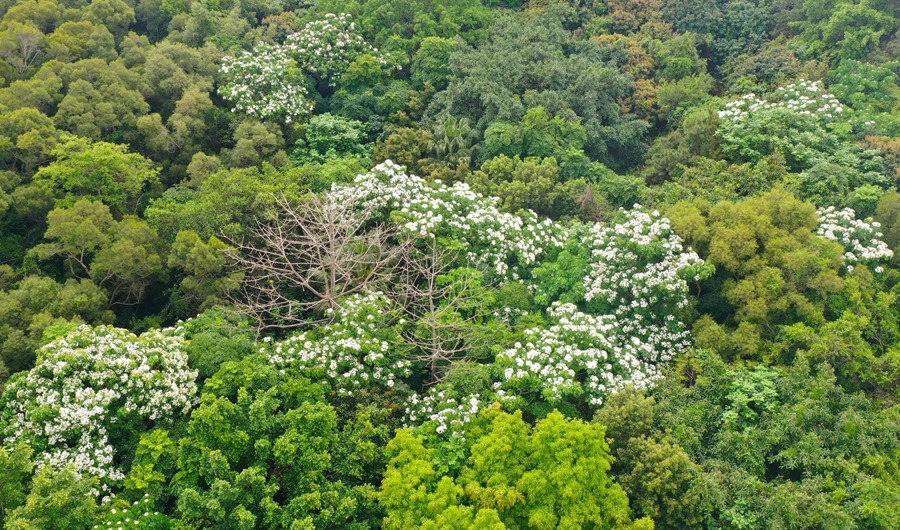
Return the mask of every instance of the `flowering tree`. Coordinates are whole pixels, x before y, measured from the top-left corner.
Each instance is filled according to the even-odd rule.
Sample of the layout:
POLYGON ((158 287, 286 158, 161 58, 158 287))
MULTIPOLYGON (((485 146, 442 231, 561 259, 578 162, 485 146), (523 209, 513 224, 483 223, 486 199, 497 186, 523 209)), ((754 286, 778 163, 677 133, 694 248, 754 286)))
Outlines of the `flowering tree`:
POLYGON ((110 327, 81 326, 73 332, 48 344, 39 353, 38 363, 31 371, 11 380, 0 401, 0 427, 5 445, 24 440, 34 449, 37 467, 51 466, 60 470, 70 464, 79 473, 100 477, 103 492, 125 476, 116 461, 116 447, 127 447, 130 440, 153 423, 167 421, 190 410, 197 390, 195 382, 196 372, 189 369, 182 339, 172 332, 152 331, 138 337, 126 330, 110 327))
POLYGON ((235 57, 226 56, 223 60, 221 70, 228 82, 219 88, 219 93, 235 106, 231 109, 261 120, 275 118, 282 118, 288 123, 299 120, 312 112, 313 104, 308 95, 303 74, 287 48, 260 43, 251 52, 244 52, 235 57))
POLYGON ((847 116, 850 110, 842 105, 835 96, 826 92, 820 82, 802 82, 777 89, 763 98, 750 94, 727 104, 719 114, 720 121, 716 133, 721 140, 721 150, 730 162, 757 164, 767 156, 776 155, 783 158, 789 170, 800 175, 788 177, 786 184, 802 198, 821 206, 836 205, 859 208, 866 205, 873 210, 882 189, 888 188, 891 184, 879 151, 859 146, 853 134, 855 127, 849 124, 847 116))
POLYGON ((642 340, 636 335, 643 327, 640 322, 619 321, 614 315, 592 315, 578 311, 574 305, 555 303, 547 313, 555 323, 547 328, 531 328, 526 330, 522 341, 497 356, 496 365, 502 372, 500 398, 505 399, 537 394, 548 402, 557 404, 567 399, 585 402, 592 406, 600 405, 608 394, 623 386, 646 387, 661 376, 658 363, 669 360, 677 353, 690 345, 689 334, 685 331, 667 334, 663 332, 651 337, 659 342, 665 341, 668 348, 642 340))
MULTIPOLYGON (((447 369, 466 356, 481 327, 511 334, 507 312, 494 314, 469 310, 495 302, 481 294, 481 282, 496 285, 520 283, 547 309, 552 326, 527 328, 521 341, 497 354, 489 371, 495 375, 494 387, 476 390, 436 387, 423 398, 412 397, 406 414, 409 425, 427 424, 426 431, 445 438, 462 438, 465 425, 487 402, 539 395, 538 400, 555 404, 568 400, 590 407, 601 404, 606 395, 627 384, 645 388, 661 375, 659 365, 690 346, 690 336, 678 316, 688 303, 689 283, 711 276, 713 268, 684 246, 667 221, 658 212, 624 211, 618 224, 566 227, 552 221, 540 221, 531 211, 516 215, 499 212, 496 199, 480 196, 463 183, 447 186, 439 182, 430 183, 387 161, 348 185, 336 186, 320 201, 340 206, 341 218, 356 218, 351 234, 360 234, 363 226, 382 226, 390 236, 378 245, 408 245, 409 251, 398 254, 401 283, 394 307, 383 295, 370 293, 363 282, 346 280, 357 288, 329 307, 328 324, 261 348, 276 366, 300 368, 311 378, 328 381, 344 394, 373 384, 387 390, 413 374, 411 359, 429 362, 434 380, 437 369, 447 369), (567 270, 562 276, 539 271, 547 258, 567 270), (566 260, 564 253, 575 246, 587 248, 566 260), (403 268, 403 260, 418 260, 420 266, 403 268), (406 323, 398 317, 403 308, 412 322, 406 323), (478 325, 472 325, 469 313, 477 315, 478 325), (543 285, 563 281, 572 286, 543 285), (566 292, 566 304, 557 300, 566 292)), ((275 229, 280 241, 293 241, 307 229, 298 224, 275 229)), ((284 269, 313 262, 278 254, 277 265, 284 269)), ((244 257, 248 262, 263 263, 277 250, 292 246, 278 243, 258 257, 244 257)), ((284 299, 285 303, 301 305, 305 302, 284 299)), ((271 273, 259 277, 271 284, 271 273)), ((314 244, 317 252, 328 245, 314 244)))
POLYGON ((406 427, 420 426, 427 432, 433 431, 437 434, 463 440, 466 426, 479 412, 484 406, 481 397, 477 395, 462 396, 452 388, 438 385, 433 387, 423 396, 413 394, 409 399, 406 410, 406 427))
POLYGON ((452 240, 465 251, 460 255, 470 265, 480 266, 502 278, 511 278, 516 267, 534 264, 549 248, 563 246, 565 229, 549 220, 540 221, 532 212, 516 215, 501 212, 498 208, 498 200, 473 192, 467 184, 458 182, 449 187, 438 181, 430 183, 419 177, 407 174, 401 166, 386 160, 366 174, 358 176, 352 184, 335 188, 331 194, 337 201, 374 209, 376 218, 384 219, 388 218, 399 224, 402 231, 412 236, 452 240))
POLYGON ((357 31, 355 23, 351 21, 351 15, 344 13, 337 14, 327 13, 323 19, 307 23, 303 29, 288 36, 283 49, 293 57, 308 75, 321 79, 331 85, 335 83, 357 57, 366 54, 372 55, 382 64, 388 64, 388 56, 379 53, 377 49, 369 45, 357 31))
POLYGON ((301 30, 288 36, 283 45, 273 45, 262 42, 257 44, 252 51, 242 53, 235 57, 224 57, 220 72, 226 76, 226 83, 219 88, 219 93, 234 105, 233 109, 261 120, 282 118, 288 123, 300 120, 312 112, 313 104, 306 86, 308 77, 320 79, 331 85, 335 83, 351 63, 361 54, 370 54, 383 64, 387 64, 387 56, 379 54, 378 50, 368 45, 356 29, 348 14, 329 14, 322 20, 310 22, 301 30))
POLYGON ((848 271, 852 271, 854 264, 859 263, 870 265, 875 265, 874 270, 879 273, 883 271, 882 267, 875 263, 889 261, 893 256, 893 252, 882 239, 883 235, 879 230, 881 224, 872 220, 864 221, 856 218, 856 212, 850 208, 846 208, 839 210, 834 207, 830 207, 818 210, 819 220, 818 235, 827 239, 840 243, 846 250, 843 259, 848 271))
POLYGON ((726 120, 742 121, 757 113, 772 109, 784 109, 795 112, 829 122, 836 121, 841 118, 846 109, 835 96, 825 91, 821 81, 802 81, 776 89, 764 99, 753 93, 747 94, 736 100, 726 103, 724 110, 718 112, 719 117, 726 120))
POLYGON ((503 373, 501 387, 521 395, 534 392, 551 402, 558 402, 567 397, 581 399, 594 406, 599 405, 607 394, 625 385, 645 387, 660 376, 659 364, 691 346, 690 335, 676 314, 688 304, 688 282, 708 278, 714 270, 694 252, 683 248, 681 239, 674 233, 668 220, 656 212, 626 211, 619 223, 609 226, 597 224, 590 229, 588 243, 590 248, 589 269, 583 280, 589 313, 580 311, 573 303, 554 303, 547 312, 554 324, 547 328, 526 329, 524 340, 499 355, 496 363, 503 373))
MULTIPOLYGON (((585 298, 595 312, 614 315, 621 320, 634 323, 635 328, 623 330, 627 332, 650 326, 665 326, 674 319, 673 314, 687 305, 690 281, 696 282, 711 276, 714 267, 704 262, 693 250, 683 248, 682 240, 674 231, 669 220, 654 211, 648 213, 636 209, 624 213, 621 221, 608 227, 597 223, 590 231, 590 272, 584 277, 585 298)), ((649 339, 652 332, 641 337, 649 339)))
POLYGON ((845 109, 836 97, 825 92, 820 82, 804 82, 777 89, 764 97, 748 94, 727 104, 719 113, 720 123, 716 134, 722 139, 722 148, 725 155, 734 161, 755 163, 765 156, 777 151, 784 156, 789 168, 795 171, 801 171, 832 154, 842 141, 829 126, 840 119, 845 109))
POLYGON ((271 363, 280 367, 288 366, 300 370, 313 380, 327 380, 342 394, 348 394, 355 389, 377 386, 388 390, 412 373, 412 362, 403 359, 396 347, 401 342, 398 330, 390 322, 396 313, 391 308, 390 301, 381 294, 374 294, 348 296, 340 308, 329 311, 334 318, 333 322, 310 331, 297 334, 279 342, 272 343, 268 342, 259 352, 267 355, 271 363))

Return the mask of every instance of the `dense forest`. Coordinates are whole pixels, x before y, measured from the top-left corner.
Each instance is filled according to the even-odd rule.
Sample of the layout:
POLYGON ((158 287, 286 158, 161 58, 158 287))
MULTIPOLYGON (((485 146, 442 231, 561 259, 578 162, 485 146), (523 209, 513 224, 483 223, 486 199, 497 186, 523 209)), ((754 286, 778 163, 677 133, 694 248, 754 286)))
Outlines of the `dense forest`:
POLYGON ((530 529, 900 529, 900 2, 885 0, 0 0, 0 526, 8 530, 155 529, 199 530, 530 529))

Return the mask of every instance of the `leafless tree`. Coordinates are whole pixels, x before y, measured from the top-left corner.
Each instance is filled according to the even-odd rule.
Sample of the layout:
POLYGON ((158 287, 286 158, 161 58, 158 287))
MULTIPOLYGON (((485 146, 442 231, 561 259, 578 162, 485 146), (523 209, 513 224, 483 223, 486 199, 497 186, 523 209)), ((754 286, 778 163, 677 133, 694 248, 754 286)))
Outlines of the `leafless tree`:
POLYGON ((409 246, 409 239, 401 236, 395 226, 371 222, 372 211, 353 204, 341 203, 328 196, 311 196, 302 202, 293 202, 283 195, 276 198, 277 212, 272 220, 258 220, 251 237, 241 241, 231 240, 233 261, 244 275, 244 287, 233 298, 234 302, 258 319, 261 326, 287 328, 300 326, 322 320, 310 317, 310 313, 322 315, 325 309, 340 308, 340 300, 349 295, 376 290, 386 284, 395 272, 395 265, 409 246))
POLYGON ((416 250, 407 254, 401 269, 402 280, 397 293, 400 304, 412 322, 404 334, 405 340, 415 347, 414 359, 423 362, 429 367, 432 383, 440 382, 453 363, 470 358, 471 354, 487 344, 487 338, 477 324, 486 308, 484 290, 480 288, 477 270, 459 266, 458 253, 442 249, 435 240, 431 238, 420 240, 416 250))
POLYGON ((46 40, 44 34, 36 28, 18 23, 12 23, 0 40, 0 56, 15 68, 20 74, 24 78, 28 70, 34 63, 46 50, 46 40))

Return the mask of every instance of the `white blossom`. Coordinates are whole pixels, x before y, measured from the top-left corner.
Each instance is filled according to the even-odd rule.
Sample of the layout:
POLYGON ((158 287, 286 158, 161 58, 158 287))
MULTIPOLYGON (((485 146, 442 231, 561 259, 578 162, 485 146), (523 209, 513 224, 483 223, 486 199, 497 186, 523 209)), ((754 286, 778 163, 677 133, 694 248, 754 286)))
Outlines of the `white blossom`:
POLYGON ((58 469, 71 464, 80 473, 99 477, 104 491, 125 476, 114 463, 116 449, 108 439, 120 423, 128 429, 131 422, 165 422, 190 411, 196 396, 196 371, 190 369, 178 330, 150 331, 138 337, 126 330, 110 327, 92 327, 83 325, 67 335, 52 342, 40 349, 36 366, 21 377, 12 379, 4 393, 5 408, 2 415, 3 442, 9 445, 23 439, 33 447, 38 467, 51 466, 58 469))

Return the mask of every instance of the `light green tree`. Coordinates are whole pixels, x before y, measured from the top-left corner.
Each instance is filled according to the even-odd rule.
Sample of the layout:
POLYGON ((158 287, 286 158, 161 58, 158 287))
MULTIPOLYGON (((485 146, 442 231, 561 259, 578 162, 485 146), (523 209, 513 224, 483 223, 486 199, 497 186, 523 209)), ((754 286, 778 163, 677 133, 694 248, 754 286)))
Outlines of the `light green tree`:
POLYGON ((552 412, 532 428, 522 420, 521 411, 510 415, 495 406, 485 410, 469 429, 468 438, 471 443, 467 465, 454 477, 442 475, 434 466, 435 450, 424 447, 422 440, 408 431, 400 431, 387 447, 391 459, 383 481, 379 498, 387 513, 384 523, 385 529, 420 528, 444 528, 451 521, 456 521, 454 528, 479 529, 527 528, 544 529, 573 529, 653 528, 653 522, 647 519, 631 522, 626 493, 608 474, 612 462, 603 426, 565 418, 560 412, 552 412))

